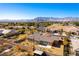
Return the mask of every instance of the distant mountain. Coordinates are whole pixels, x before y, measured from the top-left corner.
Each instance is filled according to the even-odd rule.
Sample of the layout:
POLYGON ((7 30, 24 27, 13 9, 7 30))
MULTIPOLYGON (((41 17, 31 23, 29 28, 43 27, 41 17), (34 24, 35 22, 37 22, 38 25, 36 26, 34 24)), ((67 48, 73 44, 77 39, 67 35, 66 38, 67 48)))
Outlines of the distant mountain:
POLYGON ((61 22, 64 21, 62 22, 66 21, 64 22, 71 21, 79 21, 79 17, 70 17, 60 18, 48 17, 36 17, 38 18, 34 18, 34 19, 30 21, 36 22, 40 22, 53 21, 61 22))
POLYGON ((48 17, 37 17, 33 19, 15 19, 17 20, 13 19, 14 20, 10 19, 4 19, 0 20, 0 22, 46 22, 50 21, 55 22, 53 21, 62 22, 74 21, 78 21, 79 23, 79 17, 68 17, 60 18, 48 17))
POLYGON ((15 19, 17 20, 13 19, 0 19, 0 22, 27 22, 27 20, 25 19, 15 19))
POLYGON ((49 17, 36 17, 38 18, 34 18, 34 21, 40 22, 47 21, 51 18, 49 17))

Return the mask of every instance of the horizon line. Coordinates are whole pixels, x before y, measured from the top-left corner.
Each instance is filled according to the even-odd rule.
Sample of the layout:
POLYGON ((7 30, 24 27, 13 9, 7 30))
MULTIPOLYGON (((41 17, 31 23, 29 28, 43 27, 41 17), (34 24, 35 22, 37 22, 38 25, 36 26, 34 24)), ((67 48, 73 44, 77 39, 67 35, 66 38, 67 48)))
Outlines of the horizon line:
MULTIPOLYGON (((42 16, 38 16, 40 17, 28 18, 0 18, 0 21, 2 19, 3 20, 8 19, 12 20, 16 20, 19 19, 17 20, 24 19, 28 19, 29 20, 30 19, 41 18, 42 16)), ((44 17, 53 18, 79 18, 79 17, 73 17, 75 16, 67 17, 53 17, 49 16, 51 17, 47 16, 43 16, 44 17)))

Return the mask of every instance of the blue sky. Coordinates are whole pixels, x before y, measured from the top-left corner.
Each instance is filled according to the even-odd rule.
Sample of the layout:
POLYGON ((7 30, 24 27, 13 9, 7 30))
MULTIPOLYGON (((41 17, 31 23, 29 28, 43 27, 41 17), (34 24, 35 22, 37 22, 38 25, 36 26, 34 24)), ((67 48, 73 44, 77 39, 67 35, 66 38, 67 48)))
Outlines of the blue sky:
POLYGON ((37 17, 79 17, 79 4, 77 3, 73 4, 75 3, 62 3, 64 4, 60 3, 0 3, 0 19, 29 19, 37 17))

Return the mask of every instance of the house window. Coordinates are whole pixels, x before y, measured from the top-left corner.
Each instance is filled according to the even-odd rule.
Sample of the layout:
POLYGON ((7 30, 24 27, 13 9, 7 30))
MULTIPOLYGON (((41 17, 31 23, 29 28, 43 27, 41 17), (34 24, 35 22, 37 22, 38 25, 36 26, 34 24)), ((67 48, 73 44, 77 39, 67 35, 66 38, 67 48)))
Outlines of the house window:
POLYGON ((48 45, 48 42, 42 41, 40 41, 39 44, 46 46, 48 45))
POLYGON ((60 48, 63 43, 61 40, 57 41, 55 40, 52 45, 53 46, 59 48, 60 48))
POLYGON ((58 31, 56 30, 54 31, 52 32, 54 33, 58 33, 58 31))
POLYGON ((74 32, 72 32, 72 35, 76 35, 76 33, 74 32))

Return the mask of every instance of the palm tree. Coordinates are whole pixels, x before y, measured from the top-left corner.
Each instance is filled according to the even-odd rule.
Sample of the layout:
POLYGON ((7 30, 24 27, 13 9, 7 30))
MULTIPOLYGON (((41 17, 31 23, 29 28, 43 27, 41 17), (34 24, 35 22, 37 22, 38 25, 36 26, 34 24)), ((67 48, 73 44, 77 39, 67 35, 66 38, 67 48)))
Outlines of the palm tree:
POLYGON ((71 45, 70 41, 71 42, 68 37, 65 37, 63 42, 64 46, 64 55, 67 56, 70 54, 70 43, 71 45))

